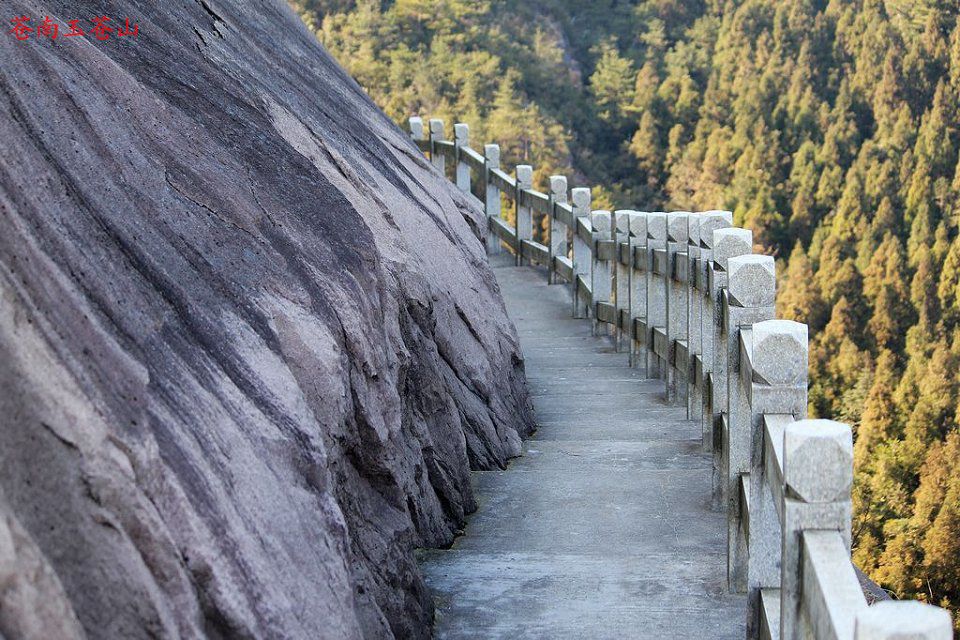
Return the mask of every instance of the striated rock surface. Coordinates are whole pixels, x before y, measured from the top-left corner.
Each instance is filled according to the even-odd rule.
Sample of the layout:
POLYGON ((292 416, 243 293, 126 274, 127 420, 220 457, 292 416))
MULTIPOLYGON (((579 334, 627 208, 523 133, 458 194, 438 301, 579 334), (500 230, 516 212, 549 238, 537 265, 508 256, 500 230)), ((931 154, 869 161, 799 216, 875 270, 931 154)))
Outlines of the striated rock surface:
POLYGON ((60 2, 35 0, 6 3, 6 14, 67 21, 97 14, 139 22, 138 37, 97 42, 89 37, 19 42, 6 33, 0 40, 0 305, 0 638, 414 638, 428 635, 431 606, 412 549, 449 544, 473 503, 468 470, 504 465, 532 424, 516 337, 483 254, 480 213, 431 169, 412 144, 337 66, 281 0, 221 0, 60 2))

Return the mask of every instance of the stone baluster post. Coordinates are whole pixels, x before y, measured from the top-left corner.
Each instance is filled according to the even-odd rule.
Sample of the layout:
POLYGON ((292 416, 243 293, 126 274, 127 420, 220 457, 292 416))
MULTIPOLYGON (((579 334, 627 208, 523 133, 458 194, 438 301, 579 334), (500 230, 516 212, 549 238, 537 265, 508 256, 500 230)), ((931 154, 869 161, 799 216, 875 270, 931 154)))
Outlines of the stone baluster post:
POLYGON ((709 436, 711 440, 713 453, 713 503, 718 508, 725 506, 726 484, 722 476, 723 460, 723 420, 727 410, 727 382, 728 372, 726 338, 724 330, 725 318, 722 304, 728 281, 728 263, 730 258, 750 254, 752 250, 752 234, 750 230, 735 228, 717 229, 713 234, 713 260, 708 282, 711 297, 710 304, 713 310, 712 331, 713 335, 714 355, 712 370, 710 378, 711 382, 709 420, 709 436))
POLYGON ((409 125, 412 139, 416 141, 423 141, 427 139, 423 120, 421 117, 409 117, 409 125))
POLYGON ((685 394, 687 373, 682 364, 671 366, 677 362, 675 340, 687 341, 687 295, 685 283, 680 283, 674 277, 678 261, 686 261, 687 239, 689 212, 669 212, 667 216, 667 273, 665 278, 667 291, 666 337, 667 345, 666 379, 665 383, 667 402, 680 402, 685 394))
POLYGON ((850 548, 852 511, 851 494, 853 478, 853 456, 852 433, 849 426, 829 420, 802 420, 790 424, 785 428, 783 446, 784 503, 783 508, 781 585, 781 637, 785 640, 800 640, 804 637, 801 626, 802 574, 802 539, 804 531, 839 531, 848 552, 850 548))
MULTIPOLYGON (((732 216, 731 212, 709 211, 702 216, 698 230, 700 246, 700 269, 698 273, 702 309, 701 318, 701 356, 702 370, 701 374, 703 385, 701 389, 703 406, 701 420, 703 449, 707 451, 713 450, 713 427, 714 421, 711 409, 709 388, 714 362, 714 333, 717 326, 718 314, 716 307, 717 294, 711 292, 713 265, 713 232, 719 229, 731 227, 732 223, 732 216)), ((744 253, 750 253, 748 248, 744 253)))
POLYGON ((471 192, 471 176, 470 165, 463 160, 461 150, 469 145, 469 126, 465 123, 458 123, 454 125, 456 152, 456 184, 459 189, 467 193, 471 192))
POLYGON ((429 120, 430 143, 430 154, 432 164, 437 167, 442 175, 446 175, 445 170, 445 156, 436 149, 436 142, 445 140, 444 122, 442 119, 434 118, 429 120))
POLYGON ((807 325, 788 320, 768 320, 753 324, 750 334, 751 368, 749 380, 742 369, 738 379, 741 385, 740 394, 749 404, 749 434, 733 433, 730 438, 748 436, 749 443, 730 444, 735 450, 747 444, 750 450, 749 473, 749 523, 742 529, 749 531, 748 550, 748 638, 757 637, 760 631, 761 617, 760 590, 770 588, 780 588, 780 558, 782 537, 779 517, 770 484, 780 478, 768 479, 764 453, 765 414, 781 420, 801 420, 806 417, 807 401, 808 335, 807 325))
POLYGON ((727 355, 727 426, 722 439, 722 476, 728 526, 728 585, 733 592, 745 592, 747 585, 747 549, 740 525, 741 501, 740 489, 741 477, 750 472, 751 449, 751 425, 749 399, 740 381, 740 328, 749 328, 755 323, 774 318, 775 288, 775 271, 774 260, 771 256, 745 255, 727 259, 728 281, 723 303, 724 308, 723 347, 727 355))
MULTIPOLYGON (((495 186, 490 178, 490 169, 500 169, 500 149, 498 144, 488 144, 484 146, 485 164, 484 178, 485 184, 485 214, 488 219, 501 217, 501 196, 499 188, 495 186)), ((494 233, 487 233, 487 251, 491 254, 498 254, 502 252, 501 240, 494 233)))
POLYGON ((573 297, 573 316, 577 318, 588 318, 588 307, 581 294, 578 280, 581 275, 589 283, 592 263, 592 247, 581 238, 578 232, 576 221, 582 218, 590 218, 592 197, 590 188, 574 188, 571 193, 575 225, 573 231, 573 264, 574 268, 573 297))
POLYGON ((659 328, 665 331, 667 306, 666 295, 666 284, 663 276, 654 273, 654 255, 656 251, 667 251, 667 223, 666 212, 652 212, 647 214, 647 252, 646 275, 647 313, 646 320, 647 324, 645 337, 647 362, 646 369, 648 378, 662 378, 665 374, 665 367, 656 353, 654 348, 653 337, 654 329, 659 328))
POLYGON ((700 226, 705 217, 706 213, 691 213, 687 220, 688 225, 687 234, 688 239, 687 256, 687 335, 686 339, 690 365, 687 371, 687 418, 698 422, 702 420, 702 393, 697 384, 696 371, 696 357, 702 353, 702 321, 703 297, 699 291, 701 259, 700 240, 700 226))
POLYGON ((532 189, 533 175, 533 169, 531 165, 517 165, 516 170, 516 196, 515 200, 516 214, 515 219, 516 223, 517 251, 516 259, 518 267, 524 265, 523 252, 523 240, 533 240, 533 220, 532 211, 525 201, 526 195, 522 192, 532 189))
POLYGON ((876 603, 858 614, 856 618, 854 640, 951 640, 953 636, 951 615, 945 610, 938 607, 916 601, 897 601, 891 600, 876 603))
POLYGON ((598 241, 608 241, 612 239, 612 216, 610 211, 598 210, 591 213, 591 222, 593 233, 593 239, 594 249, 592 253, 593 261, 591 272, 591 281, 593 317, 593 335, 603 335, 605 327, 597 318, 596 309, 598 302, 609 303, 611 299, 612 285, 611 264, 610 260, 600 258, 600 252, 596 249, 598 241))
POLYGON ((647 253, 647 212, 631 212, 628 217, 630 250, 629 289, 629 301, 628 306, 630 319, 629 332, 631 346, 630 357, 631 367, 641 362, 646 376, 646 358, 644 352, 647 342, 644 335, 646 333, 647 303, 646 275, 648 258, 647 253))
POLYGON ((614 229, 613 238, 616 244, 615 258, 613 262, 614 272, 616 312, 615 339, 615 349, 620 352, 625 335, 628 339, 631 334, 629 306, 630 288, 630 281, 629 266, 624 264, 624 257, 629 262, 630 245, 629 230, 629 217, 634 212, 627 210, 619 210, 614 212, 614 229))
POLYGON ((557 278, 555 270, 554 258, 558 256, 566 256, 568 248, 567 226, 557 219, 555 212, 555 205, 568 203, 568 188, 567 177, 560 175, 550 176, 550 202, 549 206, 550 218, 550 234, 548 247, 550 256, 548 272, 548 283, 557 283, 557 278))

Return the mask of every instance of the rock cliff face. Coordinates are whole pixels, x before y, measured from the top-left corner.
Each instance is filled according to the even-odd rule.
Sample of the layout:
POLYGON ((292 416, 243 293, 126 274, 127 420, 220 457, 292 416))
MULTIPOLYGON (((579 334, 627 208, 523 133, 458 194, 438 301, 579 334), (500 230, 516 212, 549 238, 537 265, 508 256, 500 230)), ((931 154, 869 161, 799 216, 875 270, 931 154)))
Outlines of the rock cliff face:
POLYGON ((532 424, 518 346, 478 239, 482 215, 424 161, 413 145, 337 66, 281 0, 29 1, 7 2, 5 14, 66 22, 96 14, 139 22, 139 36, 99 42, 89 37, 18 41, 6 32, 0 40, 0 309, 0 636, 47 638, 377 638, 426 636, 432 609, 412 549, 449 543, 473 504, 468 470, 504 465, 532 424))

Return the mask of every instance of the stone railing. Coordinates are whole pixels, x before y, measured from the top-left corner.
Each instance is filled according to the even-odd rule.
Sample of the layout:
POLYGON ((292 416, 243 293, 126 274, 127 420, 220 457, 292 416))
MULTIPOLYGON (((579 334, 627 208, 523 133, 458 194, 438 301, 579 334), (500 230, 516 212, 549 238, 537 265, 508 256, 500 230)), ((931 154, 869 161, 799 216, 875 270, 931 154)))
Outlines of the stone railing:
POLYGON ((662 379, 667 400, 686 406, 688 417, 701 423, 703 448, 714 455, 714 504, 727 514, 728 584, 731 591, 748 593, 747 637, 767 639, 952 639, 951 617, 945 610, 917 602, 883 601, 869 607, 850 559, 853 450, 851 427, 831 420, 806 420, 808 345, 807 325, 775 318, 775 259, 753 253, 752 231, 733 227, 730 211, 686 212, 594 211, 589 188, 568 189, 565 176, 551 177, 548 194, 533 189, 531 166, 517 166, 512 176, 501 169, 498 145, 486 145, 482 155, 468 146, 468 125, 455 124, 455 141, 445 140, 443 121, 410 118, 412 137, 440 171, 449 171, 462 191, 481 194, 489 225, 488 252, 512 251, 518 263, 544 266, 550 282, 570 284, 574 316, 593 319, 595 333, 608 333, 629 352, 630 366, 641 367, 647 377, 662 379), (537 213, 550 219, 545 243, 534 240, 537 213), (504 198, 516 207, 513 227, 500 216, 504 198))

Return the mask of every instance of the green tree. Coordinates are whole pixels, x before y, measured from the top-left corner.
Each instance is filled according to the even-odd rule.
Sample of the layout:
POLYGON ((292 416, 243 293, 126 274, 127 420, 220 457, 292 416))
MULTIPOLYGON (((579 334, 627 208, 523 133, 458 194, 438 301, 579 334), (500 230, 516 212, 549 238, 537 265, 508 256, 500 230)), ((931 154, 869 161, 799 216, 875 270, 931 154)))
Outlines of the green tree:
POLYGON ((590 89, 598 116, 602 121, 618 132, 627 124, 626 115, 634 103, 636 76, 631 61, 621 56, 614 42, 604 41, 598 48, 600 58, 593 73, 590 77, 590 89))
POLYGON ((825 325, 825 306, 814 280, 813 266, 801 244, 797 242, 787 262, 788 266, 777 297, 777 307, 778 317, 789 319, 808 324, 811 331, 817 331, 825 325))

